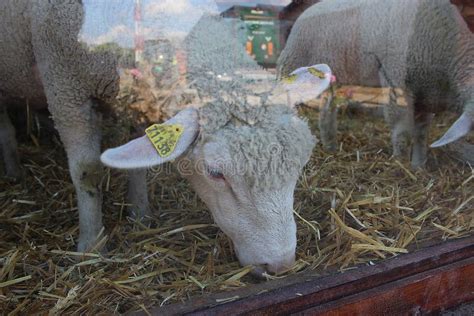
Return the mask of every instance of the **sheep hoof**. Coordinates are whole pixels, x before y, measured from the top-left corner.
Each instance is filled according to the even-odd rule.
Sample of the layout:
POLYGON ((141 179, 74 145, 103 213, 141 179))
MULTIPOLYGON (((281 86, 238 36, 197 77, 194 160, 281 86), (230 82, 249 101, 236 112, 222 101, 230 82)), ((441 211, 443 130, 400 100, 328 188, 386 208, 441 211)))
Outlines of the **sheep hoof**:
POLYGON ((19 182, 23 179, 25 175, 21 169, 22 168, 10 168, 5 171, 4 177, 14 182, 19 182))
POLYGON ((412 159, 411 164, 412 169, 420 169, 424 168, 426 163, 426 159, 412 159))
POLYGON ((147 206, 138 207, 134 206, 129 206, 128 211, 130 216, 144 225, 149 227, 152 223, 153 221, 151 217, 151 211, 149 207, 147 206))
POLYGON ((82 235, 79 239, 77 247, 77 252, 96 252, 98 251, 103 254, 107 252, 107 247, 102 243, 99 244, 99 242, 97 238, 82 238, 82 235))
POLYGON ((338 144, 336 143, 331 143, 333 142, 327 144, 323 144, 324 146, 325 151, 332 153, 334 153, 338 151, 338 144))

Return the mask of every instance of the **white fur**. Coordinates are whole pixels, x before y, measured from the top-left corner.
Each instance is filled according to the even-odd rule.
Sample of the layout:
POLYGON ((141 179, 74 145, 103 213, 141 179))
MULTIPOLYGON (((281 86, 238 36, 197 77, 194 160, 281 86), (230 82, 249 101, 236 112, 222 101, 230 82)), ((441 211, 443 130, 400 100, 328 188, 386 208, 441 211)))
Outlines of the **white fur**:
MULTIPOLYGON (((407 98, 408 108, 401 111, 396 105, 396 97, 390 97, 390 105, 384 108, 385 117, 392 129, 393 152, 395 156, 407 156, 411 153, 412 167, 422 166, 426 160, 430 113, 440 113, 446 110, 463 114, 440 141, 435 142, 432 147, 445 145, 468 134, 474 125, 474 82, 473 78, 474 36, 455 7, 447 0, 332 0, 319 2, 306 10, 296 21, 286 45, 279 58, 278 67, 280 76, 284 76, 299 67, 319 63, 327 63, 332 69, 340 84, 378 86, 403 89, 407 98)), ((331 136, 329 140, 323 137, 324 144, 335 147, 335 106, 322 112, 320 127, 324 136, 331 136), (323 122, 324 118, 332 122, 323 122)))
MULTIPOLYGON (((175 166, 182 175, 189 180, 194 189, 209 208, 217 224, 232 240, 241 264, 258 266, 259 271, 277 272, 290 267, 294 263, 296 244, 296 225, 293 216, 293 193, 300 171, 309 159, 315 142, 306 122, 298 118, 294 110, 290 107, 262 102, 253 105, 245 100, 257 97, 243 77, 237 74, 236 69, 258 69, 258 65, 248 57, 243 49, 230 50, 241 46, 232 35, 233 28, 220 17, 203 17, 187 38, 189 65, 188 74, 190 82, 194 82, 201 96, 210 96, 211 101, 198 109, 198 119, 188 119, 183 122, 185 129, 198 125, 199 134, 195 141, 177 150, 173 156, 175 166), (208 76, 209 71, 217 73, 224 71, 233 75, 224 81, 214 76, 208 76), (212 34, 220 35, 214 38, 212 34)), ((157 153, 145 138, 105 152, 101 160, 109 166, 124 168, 145 167, 168 161, 159 158, 157 153)), ((322 80, 308 73, 308 67, 298 70, 297 84, 286 87, 289 92, 298 88, 298 84, 310 83, 313 96, 322 92, 329 85, 331 74, 329 66, 317 65, 326 74, 322 80)))
MULTIPOLYGON (((174 163, 179 172, 190 181, 194 189, 209 208, 216 223, 232 239, 240 264, 258 266, 270 272, 277 272, 291 267, 294 261, 296 245, 296 226, 293 216, 293 193, 300 170, 309 158, 314 142, 305 123, 298 118, 285 115, 270 117, 274 119, 271 126, 235 126, 228 124, 202 139, 197 140, 186 148, 180 150, 174 163), (279 141, 275 131, 294 134, 292 141, 304 147, 298 152, 283 141, 279 141), (212 177, 212 172, 222 173, 224 179, 212 177), (286 158, 287 151, 294 156, 286 158), (275 154, 268 153, 274 148, 275 154), (258 137, 249 139, 253 134, 258 137)), ((135 154, 143 151, 142 147, 147 142, 133 140, 127 144, 107 151, 100 158, 110 166, 132 166, 131 168, 155 165, 157 161, 166 162, 153 156, 159 156, 152 146, 149 152, 143 155, 135 154)), ((197 124, 194 120, 186 122, 192 125, 197 124)))
POLYGON ((296 226, 293 215, 293 193, 298 175, 288 175, 288 179, 272 190, 262 191, 251 187, 246 180, 245 175, 235 172, 233 161, 224 142, 218 143, 207 143, 203 148, 196 148, 190 156, 192 162, 197 164, 195 170, 207 170, 202 164, 213 166, 213 168, 224 167, 225 181, 213 179, 205 172, 194 172, 186 177, 191 183, 193 187, 209 208, 216 223, 232 240, 241 265, 265 266, 271 272, 276 272, 288 268, 293 264, 296 245, 296 226))

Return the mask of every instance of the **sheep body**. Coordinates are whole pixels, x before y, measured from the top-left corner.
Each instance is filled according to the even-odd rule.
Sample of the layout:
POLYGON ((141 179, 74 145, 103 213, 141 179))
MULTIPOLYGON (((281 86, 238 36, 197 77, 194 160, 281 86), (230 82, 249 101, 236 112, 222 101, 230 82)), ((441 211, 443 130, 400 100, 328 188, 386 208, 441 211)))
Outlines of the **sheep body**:
POLYGON ((6 106, 14 104, 19 100, 36 107, 48 106, 67 153, 71 177, 77 192, 80 224, 79 250, 85 250, 93 245, 102 227, 101 205, 102 197, 100 186, 103 169, 100 162, 100 115, 95 111, 100 104, 113 100, 118 92, 118 76, 115 59, 107 53, 93 53, 77 40, 85 14, 80 0, 51 1, 7 0, 0 3, 0 71, 2 75, 0 82, 0 132, 7 136, 1 143, 7 172, 14 176, 19 176, 18 158, 8 158, 17 156, 15 136, 5 110, 6 106))
MULTIPOLYGON (((116 60, 106 53, 93 53, 77 40, 84 18, 83 8, 79 1, 57 1, 49 4, 42 1, 13 1, 9 0, 1 2, 2 21, 0 28, 2 32, 0 50, 0 68, 2 72, 2 80, 0 80, 0 90, 4 98, 18 98, 42 101, 36 105, 46 107, 44 83, 48 72, 68 72, 72 74, 65 83, 59 82, 60 76, 51 84, 63 86, 77 84, 76 88, 83 95, 87 94, 99 100, 109 101, 114 99, 118 91, 118 75, 116 69, 116 60)), ((70 110, 65 104, 63 112, 70 110)))
POLYGON ((394 154, 401 155, 403 143, 414 141, 412 164, 416 166, 424 164, 426 156, 427 127, 431 117, 422 113, 437 113, 447 110, 463 113, 474 121, 474 62, 474 45, 473 36, 463 21, 456 8, 447 0, 363 0, 354 2, 349 0, 333 0, 315 4, 302 14, 296 22, 278 62, 280 77, 296 68, 318 62, 327 63, 333 70, 340 84, 355 84, 369 86, 400 87, 405 90, 409 103, 409 111, 401 110, 392 103, 385 110, 386 119, 392 128, 392 138, 394 145, 394 154))

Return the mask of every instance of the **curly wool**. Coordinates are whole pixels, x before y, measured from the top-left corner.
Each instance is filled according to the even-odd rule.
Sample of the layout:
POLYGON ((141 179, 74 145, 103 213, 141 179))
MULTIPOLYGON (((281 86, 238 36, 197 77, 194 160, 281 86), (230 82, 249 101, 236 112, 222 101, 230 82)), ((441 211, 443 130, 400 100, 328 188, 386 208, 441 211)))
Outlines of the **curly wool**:
POLYGON ((243 48, 242 44, 238 39, 239 20, 233 19, 225 19, 217 15, 206 14, 200 19, 185 39, 188 63, 187 70, 187 77, 191 86, 197 89, 202 100, 211 99, 200 111, 201 135, 212 134, 233 119, 240 121, 244 124, 254 124, 259 121, 265 111, 265 105, 251 107, 247 101, 247 96, 256 94, 252 91, 252 81, 241 76, 242 71, 260 70, 261 68, 255 61, 250 58, 243 48))
MULTIPOLYGON (((44 87, 52 87, 77 99, 86 99, 92 97, 107 102, 113 101, 119 90, 118 84, 117 61, 110 53, 102 52, 92 52, 83 44, 77 40, 84 18, 84 10, 80 0, 50 1, 7 0, 0 3, 0 70, 2 74, 0 81, 0 91, 5 99, 29 99, 38 106, 46 106, 44 87)), ((67 111, 73 110, 64 103, 64 110, 57 109, 59 113, 64 111, 64 115, 58 115, 58 120, 62 120, 62 116, 67 117, 71 116, 67 111)), ((48 96, 50 107, 54 102, 55 94, 48 96)))
POLYGON ((457 112, 467 111, 474 118, 474 82, 472 74, 474 70, 474 43, 473 36, 455 8, 448 0, 333 0, 318 3, 306 10, 297 20, 278 62, 279 74, 284 75, 299 67, 319 63, 327 63, 338 77, 338 83, 407 88, 408 95, 413 96, 416 110, 431 112, 439 112, 448 109, 457 112))
POLYGON ((260 66, 249 57, 235 35, 236 22, 227 20, 220 17, 207 15, 201 18, 186 39, 189 65, 188 70, 188 79, 198 90, 202 98, 209 97, 213 100, 199 109, 200 136, 197 143, 201 144, 218 137, 228 144, 234 167, 243 172, 247 183, 254 188, 268 190, 280 185, 291 175, 297 175, 310 157, 315 141, 306 123, 297 117, 295 111, 284 105, 270 105, 265 103, 265 95, 259 95, 252 91, 252 81, 246 79, 239 73, 243 71, 259 70, 260 66), (247 100, 252 96, 261 99, 260 105, 253 105, 247 100), (229 77, 226 81, 217 75, 229 77))
POLYGON ((233 19, 225 19, 219 16, 206 14, 200 19, 187 36, 185 42, 185 49, 187 53, 187 77, 192 86, 196 88, 201 95, 214 97, 218 97, 222 91, 229 92, 239 93, 245 82, 232 80, 219 80, 217 76, 239 76, 237 72, 243 70, 257 70, 261 68, 257 63, 248 56, 239 40, 239 20, 233 19))
MULTIPOLYGON (((228 112, 227 122, 212 132, 205 130, 201 135, 202 142, 215 138, 219 138, 225 140, 230 151, 233 166, 243 174, 248 184, 254 189, 267 190, 276 188, 299 173, 308 160, 317 140, 311 133, 306 122, 298 118, 293 110, 285 106, 277 106, 262 106, 257 121, 250 124, 237 118, 231 108, 228 112)), ((204 107, 200 114, 201 118, 212 119, 217 108, 213 108, 212 112, 207 112, 208 107, 204 107)), ((223 124, 225 116, 221 116, 223 124)), ((237 112, 240 116, 243 112, 237 112)))

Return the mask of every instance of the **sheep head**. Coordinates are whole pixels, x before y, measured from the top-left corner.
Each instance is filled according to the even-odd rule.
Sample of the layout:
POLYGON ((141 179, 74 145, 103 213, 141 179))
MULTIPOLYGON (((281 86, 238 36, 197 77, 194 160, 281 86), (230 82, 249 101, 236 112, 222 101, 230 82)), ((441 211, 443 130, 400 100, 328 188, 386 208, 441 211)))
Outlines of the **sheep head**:
POLYGON ((191 108, 182 111, 164 124, 181 130, 179 140, 167 147, 173 148, 172 153, 164 155, 160 154, 161 143, 155 148, 149 136, 144 136, 120 147, 108 150, 102 154, 101 161, 110 167, 126 169, 151 167, 169 161, 173 161, 179 172, 190 181, 194 189, 209 208, 216 223, 232 240, 239 260, 242 265, 254 265, 256 275, 266 271, 275 273, 291 267, 295 259, 296 239, 296 226, 293 214, 293 194, 300 172, 309 159, 316 140, 312 135, 306 122, 299 118, 293 109, 284 105, 264 105, 257 107, 231 100, 221 103, 214 101, 205 105, 198 110, 191 108))

